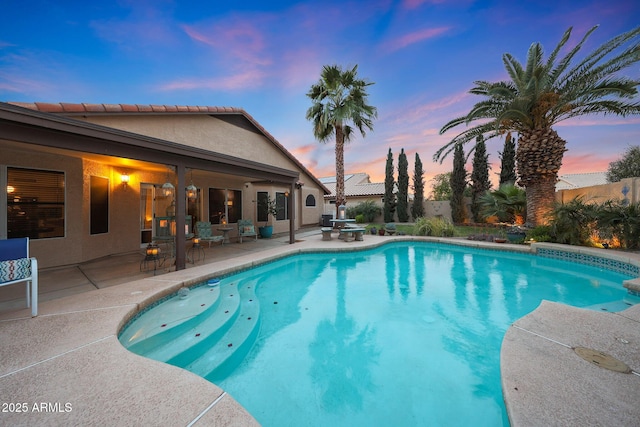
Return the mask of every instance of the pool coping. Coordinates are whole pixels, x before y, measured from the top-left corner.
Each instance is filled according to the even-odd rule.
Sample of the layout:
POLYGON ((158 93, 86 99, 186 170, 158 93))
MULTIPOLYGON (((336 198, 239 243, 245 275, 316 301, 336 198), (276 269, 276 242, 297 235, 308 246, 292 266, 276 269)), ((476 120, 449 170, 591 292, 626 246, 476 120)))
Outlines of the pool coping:
MULTIPOLYGON (((231 396, 213 384, 184 370, 135 355, 123 348, 116 336, 128 320, 141 310, 166 295, 209 278, 231 273, 290 255, 309 252, 365 250, 395 241, 427 241, 477 248, 534 254, 540 248, 603 257, 640 266, 640 255, 554 244, 512 245, 456 239, 403 236, 386 237, 368 236, 361 242, 324 242, 319 235, 306 241, 240 257, 46 302, 40 305, 40 317, 30 318, 26 309, 0 315, 0 386, 13 403, 27 403, 27 412, 0 413, 0 421, 15 425, 111 424, 116 421, 120 424, 162 424, 168 422, 189 425, 259 425, 231 396), (38 411, 32 406, 43 402, 45 410, 38 411), (65 403, 71 403, 71 411, 66 411, 65 403)), ((529 377, 527 385, 513 385, 514 378, 520 378, 522 372, 533 372, 532 366, 548 363, 546 357, 558 358, 554 351, 566 352, 564 347, 543 350, 530 339, 518 339, 520 334, 530 334, 541 317, 549 316, 557 334, 569 329, 574 336, 585 336, 594 343, 593 330, 579 329, 588 323, 582 318, 602 317, 615 320, 626 328, 629 321, 639 331, 640 308, 624 310, 624 314, 592 313, 559 304, 543 302, 538 309, 515 322, 508 330, 501 351, 501 368, 504 397, 512 425, 553 425, 571 421, 576 411, 586 420, 599 419, 605 414, 620 408, 589 405, 567 391, 562 397, 561 412, 545 411, 553 402, 543 399, 548 390, 529 377), (580 318, 579 324, 566 324, 562 318, 580 318), (539 402, 533 409, 530 402, 539 402), (523 386, 529 393, 521 393, 523 386)), ((582 378, 592 366, 580 359, 563 366, 572 378, 582 378)), ((633 335, 631 345, 625 344, 622 349, 633 349, 640 355, 640 337, 633 335)), ((604 379, 597 386, 616 391, 616 382, 604 379)), ((621 413, 635 416, 627 421, 640 418, 640 407, 630 411, 625 407, 621 413)), ((627 362, 640 372, 640 362, 632 358, 627 362)), ((636 386, 640 392, 640 376, 636 386)))

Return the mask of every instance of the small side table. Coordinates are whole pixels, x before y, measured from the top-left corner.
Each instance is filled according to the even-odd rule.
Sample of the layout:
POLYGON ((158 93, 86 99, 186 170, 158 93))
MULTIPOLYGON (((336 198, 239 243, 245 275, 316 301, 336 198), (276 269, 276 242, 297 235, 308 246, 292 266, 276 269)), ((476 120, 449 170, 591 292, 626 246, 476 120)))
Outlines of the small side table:
POLYGON ((187 254, 187 260, 195 265, 196 260, 194 255, 197 255, 197 261, 204 260, 205 256, 205 252, 200 243, 200 239, 194 237, 192 246, 188 249, 187 254))
POLYGON ((157 268, 163 266, 165 259, 162 255, 158 245, 153 243, 149 243, 145 250, 145 256, 140 264, 140 272, 150 272, 150 263, 153 263, 153 271, 155 276, 157 268))
POLYGON ((223 235, 223 239, 222 244, 229 244, 230 242, 228 233, 234 229, 231 227, 220 227, 216 229, 224 234, 223 235))

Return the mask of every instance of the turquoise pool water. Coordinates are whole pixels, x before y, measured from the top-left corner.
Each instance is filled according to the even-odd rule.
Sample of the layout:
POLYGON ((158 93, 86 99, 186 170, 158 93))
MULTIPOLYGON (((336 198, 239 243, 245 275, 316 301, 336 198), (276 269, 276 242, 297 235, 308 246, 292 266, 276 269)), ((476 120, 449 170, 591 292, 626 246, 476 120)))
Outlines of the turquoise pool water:
POLYGON ((264 426, 469 426, 492 426, 509 425, 501 393, 499 358, 502 337, 511 323, 535 309, 545 299, 596 310, 619 311, 639 301, 628 295, 621 283, 630 276, 588 266, 535 256, 421 242, 400 242, 361 252, 305 254, 289 257, 222 279, 217 285, 194 288, 186 298, 175 297, 164 301, 131 322, 119 336, 122 343, 136 353, 184 367, 220 385, 239 402, 264 426))

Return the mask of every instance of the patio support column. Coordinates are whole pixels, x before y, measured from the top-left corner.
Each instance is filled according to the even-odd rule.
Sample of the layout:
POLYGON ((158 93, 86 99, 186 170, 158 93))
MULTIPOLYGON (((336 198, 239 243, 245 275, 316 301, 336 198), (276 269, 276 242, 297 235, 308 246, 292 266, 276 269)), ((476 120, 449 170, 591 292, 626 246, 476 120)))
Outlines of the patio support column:
POLYGON ((290 236, 289 243, 291 244, 295 243, 295 190, 297 179, 291 182, 289 186, 289 191, 288 204, 287 208, 289 215, 289 226, 290 224, 289 230, 290 236))
POLYGON ((177 184, 175 194, 176 215, 175 219, 176 223, 176 261, 175 259, 176 271, 181 270, 186 268, 186 254, 185 217, 186 206, 185 201, 186 196, 185 187, 185 177, 186 169, 184 163, 176 165, 177 184))

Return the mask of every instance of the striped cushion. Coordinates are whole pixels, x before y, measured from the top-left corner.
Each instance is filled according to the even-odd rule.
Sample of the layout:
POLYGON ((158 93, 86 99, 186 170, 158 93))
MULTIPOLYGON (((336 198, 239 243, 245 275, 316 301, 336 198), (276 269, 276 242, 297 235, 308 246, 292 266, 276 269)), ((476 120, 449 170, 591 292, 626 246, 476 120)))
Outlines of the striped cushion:
POLYGON ((23 279, 31 277, 31 260, 28 258, 22 258, 16 260, 0 261, 0 283, 23 279))

